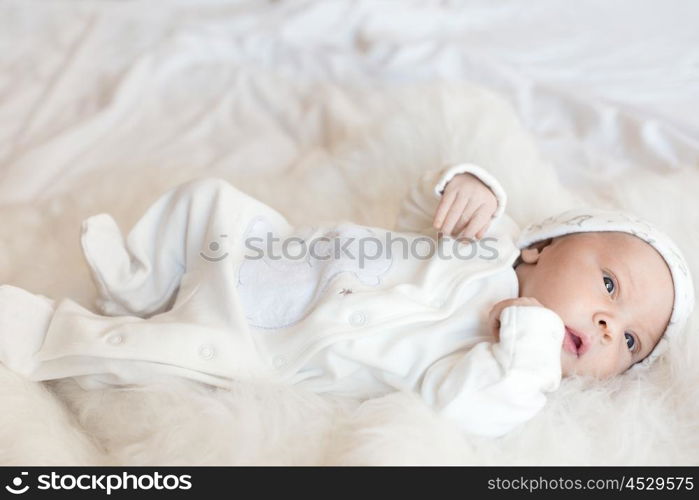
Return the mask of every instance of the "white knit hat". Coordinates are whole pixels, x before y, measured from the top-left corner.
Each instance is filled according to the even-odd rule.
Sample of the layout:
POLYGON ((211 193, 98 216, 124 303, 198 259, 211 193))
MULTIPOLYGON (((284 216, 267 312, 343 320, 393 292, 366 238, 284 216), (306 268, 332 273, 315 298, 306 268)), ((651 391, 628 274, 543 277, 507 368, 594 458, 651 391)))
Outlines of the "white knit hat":
POLYGON ((694 307, 695 299, 693 281, 688 265, 679 249, 668 236, 648 222, 637 217, 622 212, 591 208, 569 210, 546 219, 539 223, 526 226, 517 239, 516 245, 521 250, 539 241, 564 235, 583 232, 617 231, 631 234, 652 245, 664 259, 670 269, 674 287, 674 301, 672 314, 666 330, 653 351, 642 361, 634 365, 634 367, 647 367, 666 349, 668 340, 678 337, 684 330, 685 325, 694 307))

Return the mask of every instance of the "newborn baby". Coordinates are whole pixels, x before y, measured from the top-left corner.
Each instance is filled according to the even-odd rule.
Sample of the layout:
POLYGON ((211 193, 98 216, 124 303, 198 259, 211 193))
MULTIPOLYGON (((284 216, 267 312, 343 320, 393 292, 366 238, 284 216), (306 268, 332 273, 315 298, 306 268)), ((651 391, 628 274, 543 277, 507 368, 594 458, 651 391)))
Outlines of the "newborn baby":
POLYGON ((633 366, 646 366, 661 352, 666 340, 680 333, 694 303, 692 280, 680 252, 669 239, 646 222, 624 214, 593 209, 568 211, 521 230, 505 213, 507 195, 494 177, 476 165, 462 164, 426 173, 409 193, 401 209, 395 231, 347 223, 324 227, 292 227, 281 214, 222 180, 205 179, 189 182, 162 195, 148 210, 124 240, 113 218, 103 213, 83 222, 82 246, 99 292, 98 307, 104 315, 95 314, 69 299, 56 302, 8 285, 0 287, 0 362, 34 381, 72 377, 85 388, 142 383, 162 375, 175 375, 228 388, 234 380, 262 376, 314 390, 365 399, 398 390, 415 391, 436 410, 468 432, 499 437, 534 416, 546 402, 545 394, 558 388, 562 375, 616 376, 633 366))

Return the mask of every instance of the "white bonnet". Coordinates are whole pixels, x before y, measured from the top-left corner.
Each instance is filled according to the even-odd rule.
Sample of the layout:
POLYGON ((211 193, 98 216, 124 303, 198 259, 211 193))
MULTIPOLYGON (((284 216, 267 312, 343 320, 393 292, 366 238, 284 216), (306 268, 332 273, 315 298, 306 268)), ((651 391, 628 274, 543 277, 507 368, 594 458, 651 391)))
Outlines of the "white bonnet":
POLYGON ((667 347, 667 342, 681 334, 694 307, 695 299, 692 277, 687 263, 679 249, 668 236, 648 222, 637 217, 618 211, 590 208, 584 208, 565 211, 555 216, 546 218, 542 222, 525 227, 518 237, 516 244, 520 250, 539 241, 564 235, 583 232, 616 231, 632 234, 653 246, 664 259, 671 272, 674 288, 674 302, 670 321, 663 335, 653 351, 642 361, 633 367, 648 367, 667 347))

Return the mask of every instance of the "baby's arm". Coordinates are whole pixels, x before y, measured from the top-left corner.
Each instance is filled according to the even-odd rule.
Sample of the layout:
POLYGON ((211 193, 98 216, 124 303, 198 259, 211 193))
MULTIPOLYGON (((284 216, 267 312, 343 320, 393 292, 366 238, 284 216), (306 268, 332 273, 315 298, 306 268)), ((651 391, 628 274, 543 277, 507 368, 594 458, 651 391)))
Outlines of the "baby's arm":
POLYGON ((478 232, 478 236, 482 237, 488 226, 504 212, 507 201, 506 193, 498 181, 484 169, 476 165, 464 163, 442 169, 427 171, 420 178, 418 184, 410 190, 404 201, 397 219, 396 230, 424 233, 429 233, 438 228, 448 235, 458 236, 462 230, 468 230, 466 236, 473 237, 478 232))
POLYGON ((518 305, 504 308, 500 316, 500 341, 496 343, 486 342, 478 343, 468 351, 454 353, 434 363, 427 371, 421 385, 421 394, 424 400, 444 416, 455 421, 465 432, 494 437, 503 435, 534 416, 546 403, 545 393, 557 389, 561 378, 560 355, 564 332, 564 326, 559 316, 549 309, 543 307, 518 305))

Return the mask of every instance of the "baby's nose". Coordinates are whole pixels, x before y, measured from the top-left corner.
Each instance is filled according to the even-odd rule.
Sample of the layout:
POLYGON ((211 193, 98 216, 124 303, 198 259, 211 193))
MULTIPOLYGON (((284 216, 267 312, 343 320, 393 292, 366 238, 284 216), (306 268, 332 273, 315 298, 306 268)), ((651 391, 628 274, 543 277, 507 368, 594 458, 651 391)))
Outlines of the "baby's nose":
POLYGON ((613 340, 614 334, 614 330, 613 326, 608 318, 598 318, 597 320, 598 326, 601 331, 601 337, 603 342, 608 343, 613 340))

